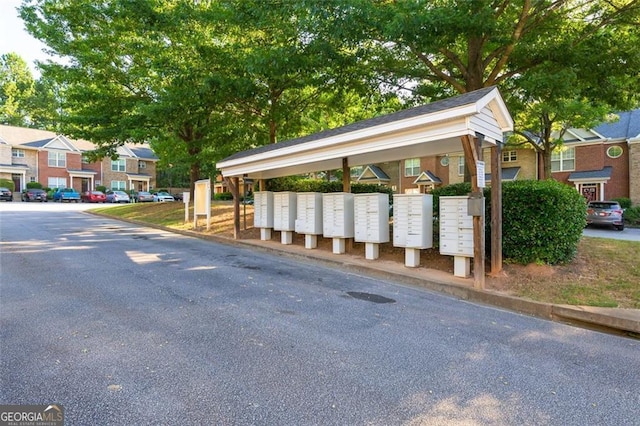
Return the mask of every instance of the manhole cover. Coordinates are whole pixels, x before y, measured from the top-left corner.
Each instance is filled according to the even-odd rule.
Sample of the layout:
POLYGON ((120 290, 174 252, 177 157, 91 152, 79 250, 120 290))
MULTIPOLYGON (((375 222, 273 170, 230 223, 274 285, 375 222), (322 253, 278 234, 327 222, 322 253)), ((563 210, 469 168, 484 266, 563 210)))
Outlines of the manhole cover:
POLYGON ((380 304, 385 303, 394 303, 397 302, 393 299, 385 297, 380 295, 363 292, 347 292, 348 295, 354 298, 380 304))

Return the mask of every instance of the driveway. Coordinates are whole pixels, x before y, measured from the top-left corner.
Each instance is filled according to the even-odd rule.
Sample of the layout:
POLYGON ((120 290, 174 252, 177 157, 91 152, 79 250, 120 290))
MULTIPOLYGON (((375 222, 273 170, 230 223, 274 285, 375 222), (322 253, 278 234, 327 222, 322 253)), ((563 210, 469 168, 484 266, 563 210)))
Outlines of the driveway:
POLYGON ((627 227, 622 231, 618 231, 611 228, 605 227, 597 227, 591 226, 584 229, 583 236, 593 237, 600 238, 607 238, 621 240, 633 241, 640 242, 640 228, 631 228, 627 227))
POLYGON ((635 425, 639 416, 640 361, 637 341, 528 317, 381 280, 301 261, 83 214, 79 205, 38 205, 42 210, 9 211, 16 206, 0 206, 0 270, 0 402, 18 404, 58 402, 65 407, 67 424, 144 425, 148 424, 305 425, 475 424, 564 425, 602 424, 635 425))

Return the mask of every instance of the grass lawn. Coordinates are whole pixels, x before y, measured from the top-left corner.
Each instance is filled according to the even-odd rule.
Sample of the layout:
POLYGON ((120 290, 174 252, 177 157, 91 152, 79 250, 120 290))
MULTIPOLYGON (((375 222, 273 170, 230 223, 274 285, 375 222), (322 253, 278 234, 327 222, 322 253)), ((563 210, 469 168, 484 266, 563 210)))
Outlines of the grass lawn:
MULTIPOLYGON (((520 265, 505 263, 503 277, 487 277, 486 288, 537 301, 561 304, 640 309, 640 242, 623 241, 608 239, 583 237, 579 243, 577 256, 567 265, 520 265)), ((101 214, 180 230, 193 230, 193 211, 191 207, 189 223, 184 224, 184 204, 179 202, 169 203, 140 203, 98 208, 92 210, 101 214)), ((212 207, 210 231, 204 230, 204 218, 200 220, 200 233, 233 238, 233 205, 229 202, 213 202, 212 207)), ((447 270, 452 262, 450 256, 440 256, 436 249, 429 249, 430 267, 447 270)), ((241 233, 241 238, 258 238, 253 227, 253 206, 246 206, 246 230, 241 233)), ((386 251, 387 255, 397 257, 397 262, 404 262, 404 252, 388 245, 381 245, 381 251, 386 251)), ((245 229, 245 206, 240 206, 241 228, 245 229)))

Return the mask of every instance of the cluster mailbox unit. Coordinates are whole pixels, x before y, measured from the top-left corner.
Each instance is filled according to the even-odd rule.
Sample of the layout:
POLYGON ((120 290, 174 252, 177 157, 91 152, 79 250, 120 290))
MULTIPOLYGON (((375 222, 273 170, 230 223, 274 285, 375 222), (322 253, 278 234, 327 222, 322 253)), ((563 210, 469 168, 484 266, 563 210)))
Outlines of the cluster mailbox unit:
POLYGON ((393 245, 396 247, 405 247, 405 266, 410 267, 418 267, 420 263, 420 250, 433 247, 433 196, 425 194, 397 194, 392 197, 394 197, 393 245))
POLYGON ((293 240, 293 231, 295 230, 296 212, 297 208, 296 199, 296 193, 294 192, 284 191, 286 192, 278 192, 274 193, 274 215, 273 226, 274 230, 281 231, 281 244, 292 244, 293 240))
POLYGON ((380 193, 354 194, 354 224, 355 230, 354 241, 365 243, 365 258, 371 260, 379 258, 379 244, 389 242, 389 195, 380 193))
POLYGON ((272 236, 271 232, 274 225, 274 194, 270 191, 256 191, 254 194, 254 227, 259 228, 260 230, 260 236, 261 240, 270 240, 272 236))
POLYGON ((297 218, 295 222, 295 233, 305 234, 305 248, 312 249, 317 247, 317 236, 322 234, 323 230, 322 197, 322 193, 313 192, 297 193, 297 218))
POLYGON ((326 193, 322 194, 323 228, 323 236, 329 238, 333 238, 333 254, 342 254, 346 252, 346 248, 345 239, 354 237, 354 194, 350 193, 341 192, 337 193, 326 193))
POLYGON ((440 220, 440 253, 443 255, 450 255, 454 256, 454 276, 467 277, 470 275, 470 259, 474 256, 473 233, 473 217, 468 214, 468 203, 469 197, 465 196, 449 196, 439 198, 440 206, 439 210, 440 220))

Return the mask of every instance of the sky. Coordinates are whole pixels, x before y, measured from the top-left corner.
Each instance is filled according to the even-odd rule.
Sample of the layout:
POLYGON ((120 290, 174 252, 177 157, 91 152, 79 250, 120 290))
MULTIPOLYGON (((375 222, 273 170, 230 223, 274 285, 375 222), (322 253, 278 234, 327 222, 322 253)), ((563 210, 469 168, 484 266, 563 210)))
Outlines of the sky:
POLYGON ((23 22, 20 18, 16 9, 22 2, 22 0, 0 0, 0 54, 4 54, 14 52, 21 56, 27 63, 34 74, 34 77, 39 77, 39 73, 36 70, 34 62, 36 59, 43 60, 49 58, 42 50, 46 46, 28 34, 24 28, 23 22))

